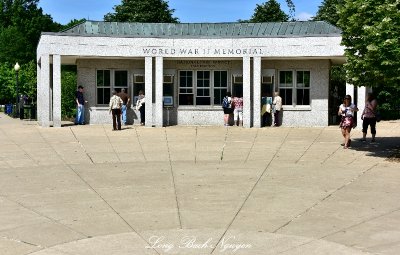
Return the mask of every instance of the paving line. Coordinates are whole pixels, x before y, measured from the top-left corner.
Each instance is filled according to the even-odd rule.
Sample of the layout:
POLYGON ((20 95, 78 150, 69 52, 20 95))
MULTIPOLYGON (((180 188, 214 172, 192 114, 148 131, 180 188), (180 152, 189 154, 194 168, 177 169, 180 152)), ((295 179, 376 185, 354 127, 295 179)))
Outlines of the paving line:
POLYGON ((213 254, 225 236, 227 232, 234 222, 242 209, 260 181, 263 178, 271 164, 277 155, 292 130, 292 129, 293 128, 289 129, 284 139, 281 144, 276 151, 259 177, 244 200, 242 204, 227 227, 225 231, 224 231, 216 244, 210 254, 213 254))
POLYGON ((321 135, 325 129, 326 128, 322 128, 320 132, 310 144, 306 149, 307 150, 304 150, 302 154, 295 162, 296 165, 307 152, 316 141, 321 135))
MULTIPOLYGON (((9 139, 12 143, 18 147, 21 151, 23 151, 26 156, 36 164, 36 166, 39 166, 39 162, 34 159, 34 158, 30 156, 32 155, 28 155, 30 154, 25 150, 17 143, 14 140, 10 139, 9 139)), ((0 130, 5 136, 6 138, 7 136, 7 134, 3 131, 5 130, 0 129, 0 130)), ((7 163, 13 168, 14 168, 11 164, 7 163)))
MULTIPOLYGON (((131 230, 133 232, 136 234, 149 245, 151 245, 133 226, 126 220, 121 216, 119 212, 117 212, 115 208, 104 199, 99 192, 90 185, 78 172, 69 165, 68 166, 81 180, 83 182, 94 192, 95 192, 100 199, 126 224, 131 230)), ((154 251, 158 254, 159 254, 157 250, 153 248, 154 251)))
POLYGON ((110 144, 113 150, 117 157, 119 162, 121 163, 121 160, 118 154, 115 149, 115 148, 111 142, 110 138, 107 133, 105 129, 105 127, 106 126, 102 125, 104 132, 108 140, 108 141, 110 144))
POLYGON ((140 136, 136 127, 135 125, 134 127, 135 131, 138 142, 139 145, 144 159, 146 163, 148 162, 145 154, 141 143, 140 136))
POLYGON ((164 126, 164 130, 166 142, 168 153, 170 170, 173 184, 175 196, 176 205, 177 209, 179 224, 181 230, 182 228, 182 224, 180 210, 178 199, 177 189, 176 186, 175 177, 174 173, 171 159, 171 155, 169 145, 167 131, 167 130, 164 126))
POLYGON ((258 128, 255 135, 251 146, 248 153, 246 158, 244 162, 244 163, 248 163, 247 162, 250 156, 252 150, 257 139, 260 128, 258 128))
POLYGON ((313 209, 318 206, 326 200, 333 196, 336 193, 340 191, 350 185, 356 181, 371 170, 379 164, 377 163, 376 163, 362 172, 347 183, 338 188, 323 198, 321 199, 305 210, 297 215, 287 222, 270 233, 276 233, 280 230, 286 227, 296 220, 298 219, 313 209))
POLYGON ((225 150, 228 135, 229 129, 226 125, 225 127, 226 131, 225 132, 225 136, 224 143, 222 148, 221 155, 219 163, 220 165, 223 159, 224 153, 224 148, 225 150))
POLYGON ((76 136, 74 132, 70 126, 69 128, 75 139, 82 148, 84 152, 90 160, 92 164, 95 164, 93 160, 89 154, 86 150, 86 148, 84 146, 79 140, 76 136))
POLYGON ((195 130, 195 164, 197 164, 197 148, 198 134, 198 128, 196 125, 195 130))

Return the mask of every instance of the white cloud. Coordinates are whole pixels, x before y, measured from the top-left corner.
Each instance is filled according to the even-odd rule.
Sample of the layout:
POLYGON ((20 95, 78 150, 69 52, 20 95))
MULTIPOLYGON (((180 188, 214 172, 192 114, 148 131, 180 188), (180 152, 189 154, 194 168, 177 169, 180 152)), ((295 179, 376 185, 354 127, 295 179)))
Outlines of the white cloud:
POLYGON ((297 15, 296 15, 295 19, 301 21, 305 21, 309 20, 314 16, 311 14, 306 12, 302 12, 300 13, 297 15))

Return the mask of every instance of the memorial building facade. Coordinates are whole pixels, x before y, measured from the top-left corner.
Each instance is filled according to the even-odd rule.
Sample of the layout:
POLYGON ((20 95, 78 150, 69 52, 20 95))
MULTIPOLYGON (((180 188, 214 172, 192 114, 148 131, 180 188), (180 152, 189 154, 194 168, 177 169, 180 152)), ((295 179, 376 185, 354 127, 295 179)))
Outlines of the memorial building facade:
MULTIPOLYGON (((42 33, 37 51, 38 75, 38 120, 41 126, 61 126, 61 65, 77 65, 78 84, 85 87, 85 97, 88 102, 86 109, 86 123, 91 124, 110 123, 108 104, 112 90, 120 91, 123 87, 128 93, 134 106, 139 91, 144 90, 146 98, 146 126, 185 125, 223 125, 222 99, 228 90, 234 95, 243 96, 243 126, 248 127, 260 127, 262 123, 262 97, 272 97, 274 91, 279 91, 283 101, 282 126, 328 126, 329 71, 331 66, 345 63, 344 49, 341 45, 341 30, 325 22, 229 23, 168 24, 162 23, 128 23, 87 21, 67 30, 57 33, 42 33)), ((140 123, 140 115, 132 106, 128 112, 128 124, 140 123)))

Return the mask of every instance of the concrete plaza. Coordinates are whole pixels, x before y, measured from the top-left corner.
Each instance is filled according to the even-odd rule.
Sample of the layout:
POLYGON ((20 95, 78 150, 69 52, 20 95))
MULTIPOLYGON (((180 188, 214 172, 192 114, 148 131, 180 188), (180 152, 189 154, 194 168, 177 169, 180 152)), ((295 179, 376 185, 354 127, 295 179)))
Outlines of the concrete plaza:
POLYGON ((110 125, 77 126, 65 125, 60 128, 40 128, 35 122, 14 120, 0 112, 0 255, 51 255, 214 254, 324 254, 340 255, 377 254, 400 254, 400 162, 389 158, 394 154, 398 155, 400 146, 400 121, 385 121, 378 124, 377 144, 358 141, 362 134, 358 129, 352 131, 353 147, 346 150, 341 147, 342 139, 338 126, 319 128, 256 128, 248 129, 233 127, 185 127, 149 128, 131 125, 118 132, 113 132, 110 125))

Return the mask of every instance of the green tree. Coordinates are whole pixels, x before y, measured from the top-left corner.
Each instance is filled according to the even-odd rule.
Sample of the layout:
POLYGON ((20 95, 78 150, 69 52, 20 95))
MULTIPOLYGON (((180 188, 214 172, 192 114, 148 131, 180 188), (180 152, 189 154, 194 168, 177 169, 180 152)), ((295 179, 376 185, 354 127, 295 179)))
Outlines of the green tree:
POLYGON ((52 18, 48 15, 43 14, 42 9, 37 6, 39 0, 0 0, 0 48, 2 49, 0 52, 0 62, 7 62, 12 63, 19 62, 20 64, 27 63, 36 58, 36 48, 42 31, 52 32, 53 31, 58 31, 62 27, 57 23, 53 22, 52 18))
POLYGON ((337 26, 339 18, 338 9, 339 6, 343 5, 344 0, 324 0, 321 5, 320 5, 315 17, 313 17, 314 22, 315 21, 325 21, 329 22, 329 23, 337 26))
POLYGON ((174 9, 170 9, 167 1, 161 0, 122 0, 122 4, 114 6, 115 13, 109 13, 104 16, 104 21, 125 22, 138 22, 171 23, 175 23, 179 22, 178 18, 174 17, 173 16, 174 9))
POLYGON ((66 30, 73 27, 77 25, 85 22, 87 20, 83 18, 84 19, 78 19, 80 20, 75 19, 71 20, 68 24, 62 26, 61 30, 66 30))
POLYGON ((250 20, 250 22, 284 22, 289 20, 289 16, 281 10, 280 4, 275 0, 269 0, 269 1, 262 4, 261 5, 257 4, 253 15, 250 20))
POLYGON ((399 88, 400 78, 399 74, 400 68, 400 2, 395 0, 344 0, 344 5, 339 7, 339 26, 343 29, 342 39, 342 43, 345 47, 345 54, 347 58, 347 62, 345 65, 349 82, 357 86, 385 87, 386 86, 399 88))
POLYGON ((76 72, 77 74, 76 66, 62 66, 61 77, 61 114, 63 119, 68 119, 72 117, 73 117, 76 112, 75 91, 76 93, 77 83, 77 77, 76 72))

